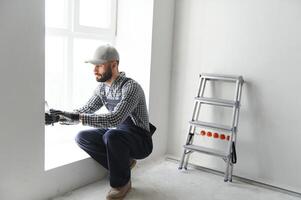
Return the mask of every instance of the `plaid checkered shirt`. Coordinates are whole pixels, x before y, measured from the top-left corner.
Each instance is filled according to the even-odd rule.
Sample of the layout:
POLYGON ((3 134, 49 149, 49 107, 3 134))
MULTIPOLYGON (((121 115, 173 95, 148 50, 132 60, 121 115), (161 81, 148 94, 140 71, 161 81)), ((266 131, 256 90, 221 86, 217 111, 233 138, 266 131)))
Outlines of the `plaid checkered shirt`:
POLYGON ((83 107, 74 111, 81 114, 82 124, 91 126, 97 128, 111 128, 115 127, 120 124, 129 116, 130 116, 135 125, 148 131, 149 131, 149 120, 145 98, 144 92, 141 86, 135 81, 126 77, 124 72, 120 72, 120 74, 113 82, 111 86, 105 83, 100 83, 95 90, 93 95, 83 107), (104 105, 108 109, 109 113, 101 114, 95 114, 96 111, 100 109, 104 105))

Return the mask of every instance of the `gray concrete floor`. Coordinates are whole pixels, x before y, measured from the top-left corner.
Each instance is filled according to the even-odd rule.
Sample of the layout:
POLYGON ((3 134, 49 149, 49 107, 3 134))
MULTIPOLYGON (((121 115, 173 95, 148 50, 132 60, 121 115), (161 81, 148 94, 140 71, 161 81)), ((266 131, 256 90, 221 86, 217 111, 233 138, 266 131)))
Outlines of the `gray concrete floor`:
MULTIPOLYGON (((150 164, 139 164, 132 170, 132 189, 124 200, 242 200, 265 200, 269 199, 274 200, 300 200, 300 198, 276 191, 252 185, 234 180, 232 183, 224 183, 223 177, 209 173, 194 169, 190 169, 186 171, 180 171, 177 169, 178 165, 173 161, 160 160, 150 164)), ((55 200, 105 200, 106 193, 109 189, 108 178, 86 186, 66 194, 66 195, 52 199, 55 200)))

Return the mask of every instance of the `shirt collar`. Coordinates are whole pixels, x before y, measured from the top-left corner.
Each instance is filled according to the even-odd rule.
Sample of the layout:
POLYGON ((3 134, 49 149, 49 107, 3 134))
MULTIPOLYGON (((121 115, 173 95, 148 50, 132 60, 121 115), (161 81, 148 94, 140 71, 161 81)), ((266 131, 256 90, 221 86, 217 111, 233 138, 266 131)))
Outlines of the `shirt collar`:
POLYGON ((125 72, 120 72, 118 76, 113 82, 111 85, 112 88, 114 86, 123 80, 125 76, 125 72))

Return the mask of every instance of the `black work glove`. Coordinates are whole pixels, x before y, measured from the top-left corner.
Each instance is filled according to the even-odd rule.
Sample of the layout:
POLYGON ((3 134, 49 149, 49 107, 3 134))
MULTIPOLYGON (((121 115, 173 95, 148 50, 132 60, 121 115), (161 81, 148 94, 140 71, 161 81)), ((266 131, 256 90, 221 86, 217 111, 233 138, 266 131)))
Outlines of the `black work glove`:
POLYGON ((50 109, 50 113, 55 115, 59 115, 59 120, 60 124, 67 125, 71 125, 78 124, 79 122, 79 114, 77 113, 71 112, 67 112, 58 110, 50 109))
POLYGON ((53 124, 59 121, 60 118, 59 115, 57 115, 53 114, 45 113, 45 124, 48 125, 53 124))

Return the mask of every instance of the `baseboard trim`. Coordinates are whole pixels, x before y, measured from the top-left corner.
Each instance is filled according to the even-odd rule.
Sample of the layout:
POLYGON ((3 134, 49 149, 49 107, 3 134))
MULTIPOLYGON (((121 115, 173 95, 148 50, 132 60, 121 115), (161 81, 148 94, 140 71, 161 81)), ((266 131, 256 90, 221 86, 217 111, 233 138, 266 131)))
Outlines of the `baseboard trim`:
MULTIPOLYGON (((232 179, 256 186, 262 187, 268 189, 280 192, 293 196, 301 198, 301 193, 285 189, 275 186, 267 184, 249 179, 233 175, 232 178, 232 179)), ((192 168, 206 172, 217 175, 224 177, 224 173, 220 171, 200 166, 194 164, 188 163, 188 166, 192 168)), ((170 156, 166 156, 165 159, 172 162, 179 163, 180 161, 180 160, 174 157, 170 156)))

